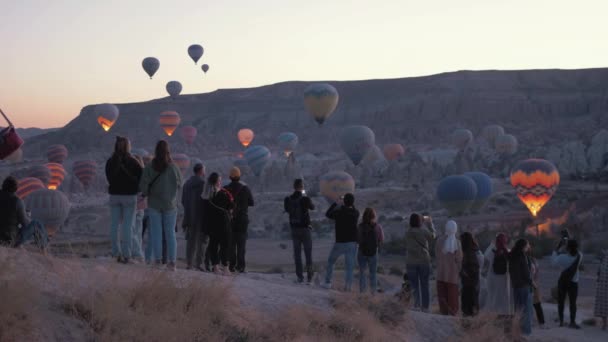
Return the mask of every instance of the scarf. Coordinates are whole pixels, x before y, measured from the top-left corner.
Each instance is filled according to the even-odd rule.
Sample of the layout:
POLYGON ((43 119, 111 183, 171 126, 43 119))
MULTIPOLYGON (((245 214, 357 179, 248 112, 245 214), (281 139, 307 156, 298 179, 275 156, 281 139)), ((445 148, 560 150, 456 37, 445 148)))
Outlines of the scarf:
POLYGON ((458 249, 458 241, 456 237, 457 227, 457 222, 451 220, 446 223, 445 228, 446 239, 445 239, 442 251, 447 254, 448 253, 455 253, 458 249))

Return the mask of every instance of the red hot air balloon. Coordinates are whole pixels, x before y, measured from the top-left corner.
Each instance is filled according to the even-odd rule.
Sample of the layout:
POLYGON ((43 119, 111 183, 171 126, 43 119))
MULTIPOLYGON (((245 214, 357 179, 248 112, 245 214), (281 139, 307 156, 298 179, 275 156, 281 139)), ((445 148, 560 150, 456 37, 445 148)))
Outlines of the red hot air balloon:
POLYGON ((51 173, 49 169, 49 168, 44 165, 37 165, 28 169, 27 173, 29 177, 31 177, 39 179, 45 186, 45 188, 48 184, 51 178, 51 173))
POLYGON ((63 145, 52 145, 48 147, 47 152, 48 161, 51 163, 55 163, 62 164, 66 160, 68 156, 68 152, 67 148, 63 145))
POLYGON ((180 131, 182 137, 187 144, 190 145, 193 143, 197 135, 197 130, 195 127, 191 126, 183 126, 180 131))
POLYGON ((187 174, 188 169, 190 166, 190 159, 187 155, 183 154, 173 154, 172 158, 175 164, 179 168, 183 175, 187 174))
POLYGON ((63 182, 65 178, 66 173, 65 170, 61 164, 55 163, 48 163, 44 165, 49 169, 51 174, 51 178, 49 181, 48 185, 48 189, 53 190, 55 190, 59 188, 59 187, 63 182))
POLYGON ((168 136, 172 136, 174 132, 179 125, 181 121, 180 115, 174 111, 165 111, 160 114, 159 121, 161 126, 165 132, 168 136))
POLYGON ((29 177, 19 179, 18 184, 18 189, 16 194, 19 198, 23 200, 29 195, 36 190, 45 189, 45 185, 37 178, 29 177))
POLYGON ((515 189, 520 200, 524 203, 534 217, 551 198, 555 193, 560 182, 560 176, 558 170, 551 162, 541 159, 527 159, 516 164, 512 171, 510 176, 511 184, 515 189))
POLYGON ((245 129, 247 128, 239 130, 239 131, 237 135, 239 141, 244 147, 248 147, 253 140, 254 138, 254 132, 250 129, 245 129))
POLYGON ((93 160, 82 160, 74 162, 73 167, 73 172, 74 174, 82 184, 85 188, 89 186, 95 178, 97 174, 97 163, 93 160))

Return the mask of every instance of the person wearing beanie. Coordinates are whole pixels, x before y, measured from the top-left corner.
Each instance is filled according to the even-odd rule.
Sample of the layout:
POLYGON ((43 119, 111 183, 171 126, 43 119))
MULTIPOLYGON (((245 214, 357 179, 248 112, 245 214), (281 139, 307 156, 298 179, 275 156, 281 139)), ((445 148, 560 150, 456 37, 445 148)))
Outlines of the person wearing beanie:
POLYGON ((232 228, 232 237, 229 252, 229 265, 230 271, 235 272, 244 273, 246 269, 245 252, 246 254, 246 243, 248 236, 248 227, 249 221, 248 212, 248 208, 254 206, 254 199, 248 186, 240 181, 241 173, 239 167, 232 167, 229 173, 229 177, 232 182, 223 188, 228 191, 233 196, 235 207, 233 211, 232 228))
POLYGON ((445 231, 444 235, 439 237, 435 245, 435 252, 437 264, 437 295, 441 314, 455 316, 459 310, 459 275, 461 270, 462 256, 462 250, 460 242, 456 237, 457 229, 456 221, 450 220, 445 224, 445 231))

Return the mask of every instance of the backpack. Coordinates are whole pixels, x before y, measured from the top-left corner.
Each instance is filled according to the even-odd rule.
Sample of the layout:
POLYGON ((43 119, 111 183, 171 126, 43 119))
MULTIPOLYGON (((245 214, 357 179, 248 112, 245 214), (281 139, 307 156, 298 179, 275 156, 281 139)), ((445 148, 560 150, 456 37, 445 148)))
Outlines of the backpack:
POLYGON ((494 257, 492 267, 494 273, 498 275, 503 275, 507 273, 508 265, 508 260, 507 253, 503 253, 499 255, 496 254, 496 250, 493 250, 494 254, 494 257))
POLYGON ((290 226, 295 227, 301 228, 308 227, 309 224, 306 219, 305 210, 302 205, 301 201, 303 197, 294 198, 290 197, 288 199, 289 218, 290 226))
POLYGON ((359 245, 362 255, 368 257, 374 257, 377 253, 378 243, 376 234, 375 227, 364 223, 361 227, 361 240, 359 245))

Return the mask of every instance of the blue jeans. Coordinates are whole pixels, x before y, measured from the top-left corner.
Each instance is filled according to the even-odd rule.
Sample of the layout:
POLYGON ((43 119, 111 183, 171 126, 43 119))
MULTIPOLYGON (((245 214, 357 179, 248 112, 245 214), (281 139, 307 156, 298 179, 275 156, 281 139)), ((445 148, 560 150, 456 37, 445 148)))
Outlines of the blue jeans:
POLYGON ((48 243, 48 236, 43 224, 37 220, 33 220, 26 226, 21 228, 18 233, 16 242, 14 247, 18 247, 23 244, 28 242, 29 240, 33 238, 40 249, 43 250, 47 247, 48 243))
POLYGON ((157 262, 162 262, 162 244, 163 234, 164 232, 167 244, 167 258, 169 263, 176 263, 176 255, 177 245, 175 231, 177 216, 177 210, 160 211, 152 208, 148 208, 149 226, 149 243, 151 247, 150 254, 150 260, 157 262))
POLYGON ((333 272, 334 265, 338 258, 343 255, 345 256, 345 290, 350 291, 352 287, 353 277, 354 268, 357 250, 357 242, 349 242, 347 243, 335 243, 331 251, 328 259, 327 266, 325 281, 326 284, 331 284, 333 272))
POLYGON ((375 295, 377 288, 377 267, 378 255, 370 256, 365 256, 359 252, 358 256, 359 272, 360 292, 363 293, 366 291, 366 281, 365 270, 369 265, 369 273, 371 293, 375 295))
POLYGON ((514 307, 515 311, 521 314, 520 320, 521 330, 523 334, 527 335, 531 335, 532 311, 532 293, 530 287, 526 286, 521 288, 513 288, 514 307))
POLYGON ((429 287, 430 265, 426 264, 414 265, 415 264, 406 265, 406 267, 408 278, 410 282, 412 290, 412 294, 415 298, 415 302, 414 306, 425 310, 429 309, 430 300, 429 287))
POLYGON ((142 239, 142 234, 144 211, 142 210, 137 210, 136 212, 135 219, 132 230, 132 241, 131 246, 132 250, 131 253, 133 257, 142 258, 144 257, 143 249, 142 248, 143 244, 142 239))
POLYGON ((110 195, 111 223, 112 256, 117 257, 121 256, 127 258, 131 258, 132 230, 135 218, 136 203, 137 199, 136 195, 110 195), (119 238, 119 225, 121 234, 119 238))

